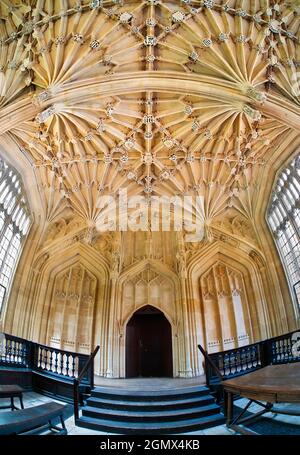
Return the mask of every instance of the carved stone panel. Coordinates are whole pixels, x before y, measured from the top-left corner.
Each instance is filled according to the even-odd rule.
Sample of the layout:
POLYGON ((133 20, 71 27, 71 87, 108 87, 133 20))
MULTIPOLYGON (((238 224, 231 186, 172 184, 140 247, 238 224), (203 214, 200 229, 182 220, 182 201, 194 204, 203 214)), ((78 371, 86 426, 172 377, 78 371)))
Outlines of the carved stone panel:
POLYGON ((91 348, 93 313, 96 296, 97 286, 97 278, 95 277, 81 265, 77 264, 62 272, 57 275, 55 279, 51 303, 51 310, 52 316, 48 322, 49 344, 53 346, 68 350, 74 350, 80 352, 90 352, 91 348))
POLYGON ((245 291, 243 274, 220 262, 216 262, 200 279, 200 285, 204 311, 205 328, 208 351, 215 351, 237 347, 250 342, 248 330, 248 326, 249 322, 248 317, 247 300, 245 291))

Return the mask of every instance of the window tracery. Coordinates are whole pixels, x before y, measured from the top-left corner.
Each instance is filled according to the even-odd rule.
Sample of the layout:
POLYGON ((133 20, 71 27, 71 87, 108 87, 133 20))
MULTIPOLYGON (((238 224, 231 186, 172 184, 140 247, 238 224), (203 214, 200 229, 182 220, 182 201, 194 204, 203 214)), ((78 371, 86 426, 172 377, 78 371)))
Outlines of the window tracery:
POLYGON ((300 228, 300 154, 280 173, 273 192, 267 216, 270 228, 273 234, 286 271, 287 276, 297 301, 300 310, 300 244, 299 240, 300 228))
POLYGON ((8 295, 9 288, 13 278, 17 261, 31 224, 31 217, 25 193, 21 179, 17 172, 0 158, 0 312, 4 302, 8 295))

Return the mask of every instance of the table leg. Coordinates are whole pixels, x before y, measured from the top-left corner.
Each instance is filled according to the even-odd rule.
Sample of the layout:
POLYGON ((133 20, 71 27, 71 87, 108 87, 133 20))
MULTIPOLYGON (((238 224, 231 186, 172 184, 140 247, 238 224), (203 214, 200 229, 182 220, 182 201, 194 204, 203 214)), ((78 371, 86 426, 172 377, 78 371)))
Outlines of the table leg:
POLYGON ((228 427, 232 423, 233 415, 233 394, 230 392, 225 392, 226 398, 226 424, 228 427))
POLYGON ((19 397, 21 409, 24 409, 24 407, 22 393, 21 393, 19 397))
POLYGON ((68 431, 66 429, 63 415, 61 415, 60 418, 61 423, 62 427, 63 430, 66 431, 68 431))
POLYGON ((224 389, 223 393, 223 397, 224 401, 223 408, 224 416, 227 417, 227 408, 228 396, 226 391, 224 389))
POLYGON ((14 403, 14 397, 12 397, 10 398, 11 404, 11 410, 14 411, 16 409, 14 403))

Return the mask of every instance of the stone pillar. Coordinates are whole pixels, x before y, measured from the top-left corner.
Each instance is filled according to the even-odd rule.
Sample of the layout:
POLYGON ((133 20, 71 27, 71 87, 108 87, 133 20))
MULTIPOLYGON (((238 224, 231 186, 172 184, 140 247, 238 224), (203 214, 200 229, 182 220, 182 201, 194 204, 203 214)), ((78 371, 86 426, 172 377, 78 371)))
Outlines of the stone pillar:
POLYGON ((117 281, 120 273, 121 267, 121 256, 120 252, 121 244, 121 234, 117 233, 118 236, 115 240, 113 247, 111 262, 110 281, 111 279, 110 296, 110 303, 108 319, 108 335, 107 340, 108 344, 107 353, 107 364, 106 377, 114 377, 114 360, 117 353, 118 355, 119 350, 116 344, 116 339, 117 335, 116 331, 117 313, 117 307, 116 307, 118 299, 117 290, 117 281))
POLYGON ((177 236, 178 240, 178 251, 176 255, 177 263, 177 271, 180 279, 181 291, 183 323, 182 344, 183 352, 180 354, 183 356, 184 362, 180 362, 179 377, 192 377, 191 360, 190 331, 188 310, 187 303, 187 292, 186 287, 187 281, 186 254, 184 240, 180 231, 177 236), (183 371, 181 365, 185 366, 183 371))

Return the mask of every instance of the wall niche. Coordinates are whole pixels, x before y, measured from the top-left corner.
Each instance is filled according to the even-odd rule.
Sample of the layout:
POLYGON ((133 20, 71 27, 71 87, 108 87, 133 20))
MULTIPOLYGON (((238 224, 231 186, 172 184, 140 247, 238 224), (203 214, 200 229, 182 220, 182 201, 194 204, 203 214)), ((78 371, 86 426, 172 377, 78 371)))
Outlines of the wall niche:
POLYGON ((60 273, 55 277, 51 303, 51 312, 48 325, 48 344, 54 347, 84 353, 90 353, 92 345, 92 337, 93 313, 96 299, 97 285, 97 278, 89 271, 80 264, 76 264, 60 273))

